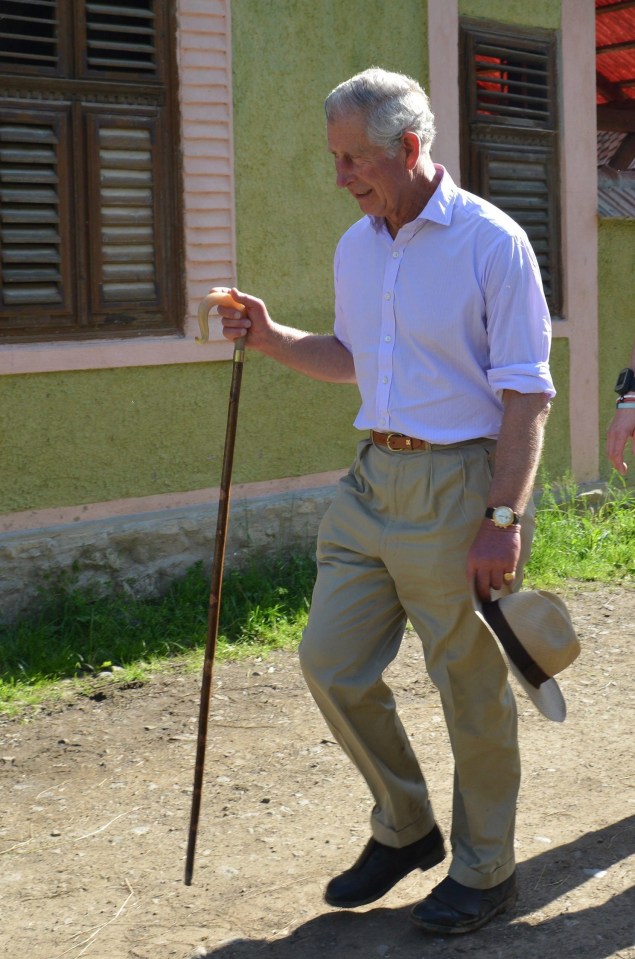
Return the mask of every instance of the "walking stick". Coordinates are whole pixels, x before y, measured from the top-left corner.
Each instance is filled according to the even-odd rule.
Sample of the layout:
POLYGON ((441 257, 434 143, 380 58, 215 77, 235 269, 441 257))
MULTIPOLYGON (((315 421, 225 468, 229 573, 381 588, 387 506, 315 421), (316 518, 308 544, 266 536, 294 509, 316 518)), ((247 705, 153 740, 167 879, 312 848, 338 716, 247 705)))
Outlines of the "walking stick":
MULTIPOLYGON (((191 886, 201 801, 214 658, 218 631, 221 593, 227 529, 230 502, 231 480, 239 400, 245 351, 245 338, 241 337, 234 342, 232 374, 221 479, 209 600, 207 638, 203 667, 193 791, 185 871, 185 885, 191 886)), ((198 316, 201 335, 196 342, 207 343, 209 333, 208 324, 209 310, 215 305, 229 306, 244 311, 244 307, 233 300, 229 293, 214 291, 204 298, 199 307, 198 316)))

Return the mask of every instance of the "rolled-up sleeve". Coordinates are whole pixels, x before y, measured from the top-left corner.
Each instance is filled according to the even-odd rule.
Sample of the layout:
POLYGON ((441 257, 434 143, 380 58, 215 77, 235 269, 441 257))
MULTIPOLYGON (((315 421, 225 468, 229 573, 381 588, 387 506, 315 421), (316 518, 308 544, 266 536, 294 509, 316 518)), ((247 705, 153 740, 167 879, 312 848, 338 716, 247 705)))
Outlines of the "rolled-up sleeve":
POLYGON ((523 393, 546 393, 552 398, 556 393, 550 373, 548 363, 536 363, 534 364, 510 366, 502 368, 493 369, 488 372, 488 380, 492 389, 498 393, 508 389, 523 393))
POLYGON ((551 343, 551 321, 543 290, 539 267, 533 249, 523 233, 511 236, 501 236, 488 257, 483 283, 485 295, 487 335, 489 344, 490 364, 487 374, 489 385, 497 394, 507 389, 523 393, 541 392, 555 397, 555 390, 549 368, 549 358, 551 343))

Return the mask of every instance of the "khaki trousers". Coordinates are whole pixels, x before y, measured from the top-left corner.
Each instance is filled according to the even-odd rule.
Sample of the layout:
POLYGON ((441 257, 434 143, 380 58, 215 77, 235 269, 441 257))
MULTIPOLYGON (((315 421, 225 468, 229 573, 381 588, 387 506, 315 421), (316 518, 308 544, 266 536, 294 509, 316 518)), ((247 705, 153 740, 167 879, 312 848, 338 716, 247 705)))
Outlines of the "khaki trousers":
MULTIPOLYGON (((474 888, 489 888, 505 880, 515 869, 513 838, 520 772, 515 701, 507 680, 507 668, 496 644, 473 611, 465 571, 467 553, 483 517, 492 474, 493 441, 440 451, 398 453, 378 448, 368 439, 359 443, 357 458, 321 522, 317 549, 318 571, 309 619, 300 648, 300 661, 307 684, 331 731, 366 780, 375 801, 371 819, 373 836, 383 844, 398 848, 420 839, 436 822, 424 778, 397 711, 393 695, 381 675, 397 654, 408 618, 421 640, 427 670, 440 695, 455 762, 451 839, 452 859, 449 873, 456 881, 474 888)), ((517 577, 519 583, 533 533, 533 518, 527 514, 523 521, 523 554, 517 577)))

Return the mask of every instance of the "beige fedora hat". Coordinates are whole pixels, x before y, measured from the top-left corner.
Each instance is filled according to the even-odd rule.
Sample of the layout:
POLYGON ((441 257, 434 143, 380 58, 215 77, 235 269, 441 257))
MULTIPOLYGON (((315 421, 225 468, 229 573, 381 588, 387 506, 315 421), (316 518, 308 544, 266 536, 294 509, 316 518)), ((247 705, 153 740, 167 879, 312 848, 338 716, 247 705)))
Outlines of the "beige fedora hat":
POLYGON ((489 602, 483 602, 473 593, 475 611, 498 643, 508 661, 511 671, 543 716, 561 723, 566 718, 566 703, 557 682, 553 677, 570 665, 579 655, 580 645, 564 601, 552 593, 541 590, 522 590, 489 602))

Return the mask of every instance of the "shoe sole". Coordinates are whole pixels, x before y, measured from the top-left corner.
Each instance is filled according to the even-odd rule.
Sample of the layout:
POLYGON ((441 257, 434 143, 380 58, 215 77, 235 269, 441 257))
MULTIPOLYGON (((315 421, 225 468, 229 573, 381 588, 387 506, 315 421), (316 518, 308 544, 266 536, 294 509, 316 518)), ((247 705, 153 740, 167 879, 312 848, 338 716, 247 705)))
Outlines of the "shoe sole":
POLYGON ((418 870, 425 872, 442 862, 446 857, 446 853, 445 849, 440 849, 430 853, 420 864, 415 865, 371 896, 363 899, 336 900, 331 898, 325 893, 324 898, 327 904, 336 908, 354 908, 369 904, 374 902, 386 895, 399 882, 412 872, 418 870))
POLYGON ((421 920, 412 913, 410 915, 411 921, 420 928, 426 931, 446 935, 457 935, 477 931, 498 915, 499 915, 515 906, 518 899, 518 891, 515 889, 514 893, 484 916, 477 919, 472 923, 453 927, 445 925, 428 922, 421 920))

